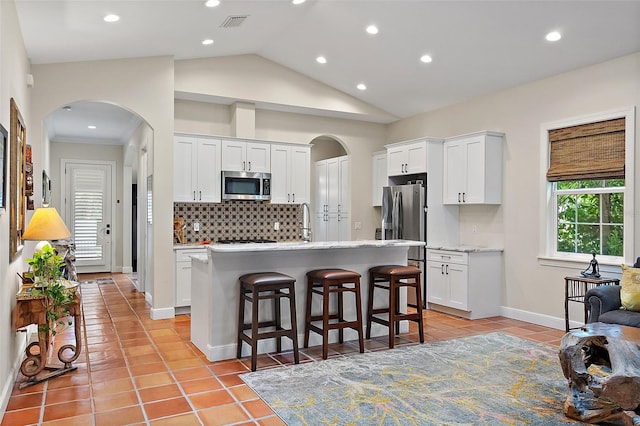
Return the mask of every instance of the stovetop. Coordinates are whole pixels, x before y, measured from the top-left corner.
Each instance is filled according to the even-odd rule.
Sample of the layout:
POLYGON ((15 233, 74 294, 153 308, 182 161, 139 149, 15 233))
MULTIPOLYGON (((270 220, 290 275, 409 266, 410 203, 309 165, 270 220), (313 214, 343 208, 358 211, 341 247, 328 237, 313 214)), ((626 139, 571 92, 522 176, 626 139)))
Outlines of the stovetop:
POLYGON ((266 239, 224 239, 216 241, 221 244, 234 244, 255 243, 275 243, 278 241, 266 239))

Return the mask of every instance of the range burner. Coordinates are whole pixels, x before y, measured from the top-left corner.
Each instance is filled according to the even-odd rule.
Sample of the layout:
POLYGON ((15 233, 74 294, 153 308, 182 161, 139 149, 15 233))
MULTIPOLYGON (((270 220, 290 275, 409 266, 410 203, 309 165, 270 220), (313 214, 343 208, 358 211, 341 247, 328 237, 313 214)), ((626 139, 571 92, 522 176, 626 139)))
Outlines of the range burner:
POLYGON ((218 243, 223 244, 235 244, 256 243, 275 243, 278 241, 266 239, 221 239, 223 240, 218 240, 218 243))

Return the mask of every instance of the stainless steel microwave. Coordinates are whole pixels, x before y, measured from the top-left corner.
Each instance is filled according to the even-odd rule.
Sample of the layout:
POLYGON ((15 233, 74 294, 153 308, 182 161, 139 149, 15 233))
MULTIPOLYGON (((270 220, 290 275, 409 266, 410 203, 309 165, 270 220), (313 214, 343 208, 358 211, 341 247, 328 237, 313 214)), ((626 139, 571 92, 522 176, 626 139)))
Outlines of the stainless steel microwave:
POLYGON ((222 199, 227 200, 271 200, 271 173, 228 171, 222 171, 222 199))

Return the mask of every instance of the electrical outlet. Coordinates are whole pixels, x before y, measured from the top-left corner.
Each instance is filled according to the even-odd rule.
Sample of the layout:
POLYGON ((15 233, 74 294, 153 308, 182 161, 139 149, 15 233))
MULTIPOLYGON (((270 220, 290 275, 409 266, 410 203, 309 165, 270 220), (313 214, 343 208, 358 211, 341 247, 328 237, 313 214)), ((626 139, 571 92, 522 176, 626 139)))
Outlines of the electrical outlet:
POLYGON ((193 225, 193 230, 196 232, 198 232, 200 228, 199 224, 198 222, 194 222, 193 225))
POLYGON ((358 221, 357 220, 354 224, 355 230, 361 230, 362 226, 362 223, 358 221))
POLYGON ((279 222, 274 222, 274 230, 278 231, 280 229, 280 225, 279 222))

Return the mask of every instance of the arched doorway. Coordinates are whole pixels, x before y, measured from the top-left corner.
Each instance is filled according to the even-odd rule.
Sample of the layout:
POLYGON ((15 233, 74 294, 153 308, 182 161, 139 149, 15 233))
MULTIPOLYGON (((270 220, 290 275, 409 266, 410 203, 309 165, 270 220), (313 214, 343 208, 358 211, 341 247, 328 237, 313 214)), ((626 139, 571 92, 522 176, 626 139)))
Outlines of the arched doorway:
POLYGON ((132 273, 137 270, 138 290, 145 291, 145 255, 148 237, 143 224, 147 223, 146 194, 140 193, 147 185, 140 185, 139 176, 146 163, 142 151, 152 140, 153 131, 141 116, 119 105, 104 101, 92 101, 80 100, 63 105, 50 113, 44 120, 45 150, 43 168, 51 178, 52 185, 51 204, 59 210, 72 233, 76 243, 78 272, 117 272, 132 273))

